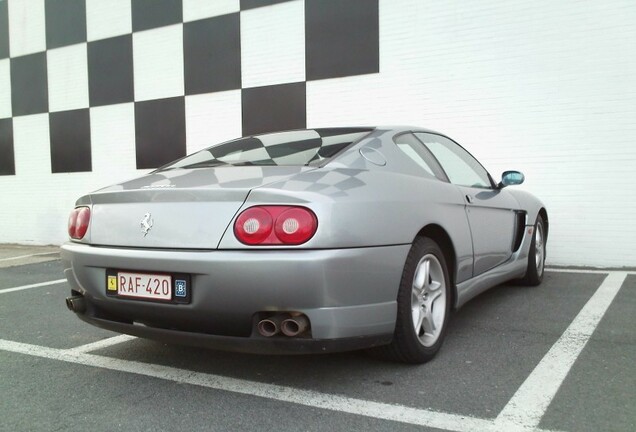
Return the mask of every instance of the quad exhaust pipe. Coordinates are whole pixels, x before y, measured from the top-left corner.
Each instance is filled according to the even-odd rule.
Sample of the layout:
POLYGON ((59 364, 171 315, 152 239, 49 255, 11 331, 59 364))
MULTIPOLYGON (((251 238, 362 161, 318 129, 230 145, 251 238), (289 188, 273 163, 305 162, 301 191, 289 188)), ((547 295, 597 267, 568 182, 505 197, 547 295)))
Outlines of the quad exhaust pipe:
POLYGON ((305 332, 309 327, 309 320, 304 314, 291 314, 285 313, 271 316, 258 322, 257 327, 258 333, 262 336, 267 337, 271 337, 281 333, 286 336, 291 337, 295 337, 305 332))
POLYGON ((66 297, 66 305, 69 310, 76 313, 81 313, 85 312, 86 308, 86 303, 84 297, 80 295, 74 295, 76 296, 66 297))

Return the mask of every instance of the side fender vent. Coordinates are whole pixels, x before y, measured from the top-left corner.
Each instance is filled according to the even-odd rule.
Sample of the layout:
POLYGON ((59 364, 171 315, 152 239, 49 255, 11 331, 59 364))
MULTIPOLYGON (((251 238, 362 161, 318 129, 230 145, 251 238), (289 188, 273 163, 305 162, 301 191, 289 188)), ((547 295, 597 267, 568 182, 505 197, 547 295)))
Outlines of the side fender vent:
POLYGON ((521 245, 524 235, 527 216, 527 212, 523 211, 516 211, 515 234, 512 249, 513 253, 514 252, 518 251, 521 245))

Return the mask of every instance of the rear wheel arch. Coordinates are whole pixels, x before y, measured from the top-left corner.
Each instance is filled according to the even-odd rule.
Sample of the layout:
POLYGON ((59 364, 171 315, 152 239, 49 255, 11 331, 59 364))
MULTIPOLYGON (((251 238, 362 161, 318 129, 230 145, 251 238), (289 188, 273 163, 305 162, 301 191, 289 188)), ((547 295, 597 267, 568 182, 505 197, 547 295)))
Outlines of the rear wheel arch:
POLYGON ((429 224, 421 229, 417 234, 416 237, 427 237, 435 241, 442 250, 448 269, 451 285, 451 303, 453 309, 455 307, 457 297, 456 286, 455 284, 456 280, 457 269, 455 248, 451 239, 446 230, 439 225, 435 224, 429 224))
POLYGON ((381 358, 413 364, 421 364, 433 359, 443 344, 451 312, 452 286, 444 252, 439 244, 429 236, 416 236, 406 259, 397 297, 397 313, 393 338, 389 344, 375 347, 368 351, 381 358))

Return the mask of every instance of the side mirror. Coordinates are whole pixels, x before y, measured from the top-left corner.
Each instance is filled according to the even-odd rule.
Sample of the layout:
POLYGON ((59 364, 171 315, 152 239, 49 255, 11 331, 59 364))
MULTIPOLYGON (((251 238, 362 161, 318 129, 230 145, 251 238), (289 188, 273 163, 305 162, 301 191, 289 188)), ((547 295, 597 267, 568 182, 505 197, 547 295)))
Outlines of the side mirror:
POLYGON ((525 179, 524 175, 518 171, 505 171, 502 175, 502 181, 498 184, 498 188, 502 188, 508 186, 519 185, 523 183, 525 179))

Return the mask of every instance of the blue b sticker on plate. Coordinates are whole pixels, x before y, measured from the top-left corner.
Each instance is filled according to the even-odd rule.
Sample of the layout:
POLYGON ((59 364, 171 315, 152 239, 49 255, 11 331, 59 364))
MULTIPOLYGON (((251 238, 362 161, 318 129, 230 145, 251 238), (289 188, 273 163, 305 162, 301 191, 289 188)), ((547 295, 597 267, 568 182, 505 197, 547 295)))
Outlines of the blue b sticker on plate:
POLYGON ((187 292, 186 281, 177 279, 176 281, 175 279, 175 296, 178 297, 185 297, 187 296, 187 292))

